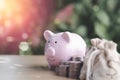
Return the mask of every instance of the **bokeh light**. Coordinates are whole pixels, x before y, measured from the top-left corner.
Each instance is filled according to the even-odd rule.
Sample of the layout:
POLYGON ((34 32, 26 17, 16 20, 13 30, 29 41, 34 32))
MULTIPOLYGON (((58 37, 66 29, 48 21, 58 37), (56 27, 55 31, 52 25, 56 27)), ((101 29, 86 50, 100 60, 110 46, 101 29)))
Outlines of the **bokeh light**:
POLYGON ((22 22, 26 23, 23 21, 25 21, 29 18, 31 13, 34 11, 35 13, 35 10, 32 10, 33 8, 28 8, 32 6, 33 7, 31 1, 27 0, 0 0, 0 17, 1 15, 0 20, 2 21, 0 21, 2 25, 3 26, 8 29, 8 28, 12 28, 14 24, 17 28, 18 27, 20 26, 24 23, 22 22))
POLYGON ((35 45, 38 44, 36 45, 40 44, 40 37, 42 32, 48 24, 50 20, 49 18, 53 11, 53 4, 54 0, 0 0, 0 42, 2 43, 0 47, 0 54, 2 53, 11 52, 13 54, 18 54, 19 50, 18 52, 20 42, 25 41, 30 41, 34 44, 35 42, 35 45), (34 41, 37 40, 36 42, 34 41))

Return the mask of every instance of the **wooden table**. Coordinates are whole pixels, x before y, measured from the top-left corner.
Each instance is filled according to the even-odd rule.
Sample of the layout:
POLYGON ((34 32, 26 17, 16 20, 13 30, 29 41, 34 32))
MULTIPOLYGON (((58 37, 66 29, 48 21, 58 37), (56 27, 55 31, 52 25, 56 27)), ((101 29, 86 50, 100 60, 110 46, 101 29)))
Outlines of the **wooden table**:
POLYGON ((49 70, 47 66, 47 62, 44 56, 5 56, 1 55, 0 58, 0 80, 75 80, 73 79, 68 78, 57 76, 54 71, 49 70))

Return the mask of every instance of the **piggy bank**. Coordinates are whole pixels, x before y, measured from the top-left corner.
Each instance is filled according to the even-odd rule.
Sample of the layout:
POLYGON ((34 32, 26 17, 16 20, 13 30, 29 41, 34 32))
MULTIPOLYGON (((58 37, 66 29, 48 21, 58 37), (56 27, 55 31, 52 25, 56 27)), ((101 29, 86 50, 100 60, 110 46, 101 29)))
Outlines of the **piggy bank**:
POLYGON ((69 32, 68 31, 64 32, 56 33, 56 34, 49 30, 45 30, 44 33, 44 37, 46 41, 45 48, 45 55, 47 60, 49 64, 49 67, 56 66, 61 65, 59 64, 63 61, 66 61, 70 59, 70 58, 75 56, 75 57, 77 56, 83 58, 85 56, 86 48, 86 44, 82 37, 77 34, 69 32))

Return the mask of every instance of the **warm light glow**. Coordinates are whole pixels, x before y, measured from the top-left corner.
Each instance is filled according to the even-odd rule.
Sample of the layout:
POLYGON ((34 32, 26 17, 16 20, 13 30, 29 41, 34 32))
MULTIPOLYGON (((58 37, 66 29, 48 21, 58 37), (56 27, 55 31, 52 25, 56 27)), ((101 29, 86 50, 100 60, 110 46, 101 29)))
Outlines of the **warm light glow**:
POLYGON ((21 4, 20 3, 21 0, 0 0, 0 19, 3 23, 3 25, 1 26, 7 27, 11 27, 13 24, 13 22, 20 25, 19 23, 21 23, 22 19, 21 21, 22 18, 16 15, 20 14, 21 17, 22 15, 22 13, 24 9, 23 10, 23 5, 21 4))
POLYGON ((8 28, 6 27, 11 28, 13 27, 11 26, 14 26, 19 27, 17 26, 21 27, 19 26, 23 27, 22 26, 24 21, 25 24, 24 20, 25 22, 27 18, 26 17, 28 14, 29 16, 31 9, 32 11, 31 5, 32 5, 30 1, 31 0, 25 0, 27 1, 21 0, 0 0, 0 26, 2 23, 2 26, 8 28))
POLYGON ((3 27, 0 26, 0 35, 1 37, 4 31, 3 27))
POLYGON ((13 12, 16 7, 16 4, 18 4, 17 1, 19 0, 14 1, 16 0, 0 0, 0 12, 7 14, 6 13, 8 14, 12 12, 12 10, 13 12))
POLYGON ((4 20, 4 25, 7 29, 8 28, 13 25, 12 24, 11 20, 7 20, 5 22, 4 20))
POLYGON ((4 9, 6 5, 6 4, 5 0, 0 0, 0 10, 4 9))

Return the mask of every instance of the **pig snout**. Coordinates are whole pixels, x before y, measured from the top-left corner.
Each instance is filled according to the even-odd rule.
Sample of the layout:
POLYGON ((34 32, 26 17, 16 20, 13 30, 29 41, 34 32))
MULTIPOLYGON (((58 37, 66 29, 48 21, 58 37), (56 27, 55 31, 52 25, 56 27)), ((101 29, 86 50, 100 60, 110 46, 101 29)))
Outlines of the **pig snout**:
POLYGON ((46 56, 49 57, 54 57, 55 55, 55 49, 51 47, 48 47, 46 50, 46 56))

